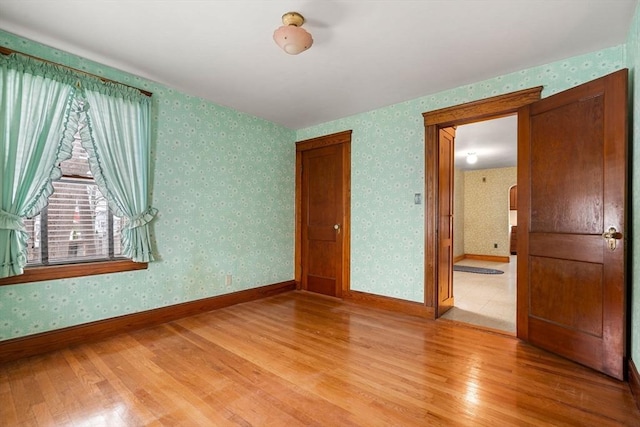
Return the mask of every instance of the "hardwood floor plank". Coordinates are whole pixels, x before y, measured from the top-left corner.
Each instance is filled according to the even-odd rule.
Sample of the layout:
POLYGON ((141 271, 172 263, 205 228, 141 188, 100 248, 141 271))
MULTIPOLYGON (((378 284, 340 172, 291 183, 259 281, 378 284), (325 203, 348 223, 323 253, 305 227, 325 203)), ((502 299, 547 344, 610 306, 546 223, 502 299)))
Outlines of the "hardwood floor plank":
POLYGON ((640 413, 626 384, 526 344, 513 337, 373 308, 360 304, 295 291, 202 314, 43 355, 0 365, 0 424, 4 426, 84 425, 135 426, 213 425, 218 426, 491 426, 640 426, 640 413))
POLYGON ((129 358, 124 349, 130 347, 135 341, 129 336, 120 336, 80 348, 93 360, 96 367, 105 378, 108 385, 100 384, 101 390, 106 390, 117 393, 112 395, 115 402, 119 402, 123 407, 118 409, 123 419, 134 418, 140 419, 141 423, 132 425, 147 425, 156 420, 158 425, 177 425, 182 420, 167 414, 176 406, 170 401, 162 401, 162 395, 144 384, 135 380, 135 376, 148 374, 146 370, 136 371, 128 362, 129 358))
POLYGON ((0 406, 0 417, 6 425, 14 426, 18 426, 23 420, 27 422, 27 417, 22 413, 19 418, 15 403, 13 399, 13 394, 9 391, 0 392, 0 402, 3 402, 0 406))
MULTIPOLYGON (((364 358, 360 366, 352 367, 355 372, 347 372, 342 369, 335 369, 332 375, 318 378, 319 384, 310 384, 316 387, 327 387, 331 388, 338 384, 338 390, 347 389, 351 386, 356 387, 353 393, 370 398, 370 405, 376 404, 381 407, 388 406, 393 406, 401 412, 418 419, 424 419, 427 412, 423 410, 413 414, 408 406, 403 405, 408 402, 413 405, 422 405, 425 396, 406 397, 402 395, 395 396, 388 392, 386 399, 380 399, 375 391, 381 386, 390 392, 395 388, 403 389, 403 386, 398 384, 395 377, 388 376, 386 382, 379 381, 379 377, 375 383, 367 381, 360 381, 359 373, 366 373, 368 363, 364 358), (351 375, 354 379, 351 384, 344 383, 340 378, 351 375)), ((286 367, 296 363, 305 362, 304 368, 313 372, 316 366, 328 368, 335 364, 335 360, 331 359, 322 360, 323 364, 319 365, 318 354, 327 343, 321 343, 315 346, 310 344, 306 349, 294 348, 287 342, 281 340, 279 335, 274 336, 270 335, 274 330, 265 335, 250 335, 244 337, 254 342, 271 337, 274 344, 285 344, 285 347, 277 352, 280 362, 285 366, 275 365, 269 369, 275 373, 282 373, 286 367)), ((225 333, 231 335, 225 339, 237 336, 236 331, 227 327, 225 333)), ((220 337, 207 336, 207 338, 218 341, 220 337)), ((238 353, 238 348, 234 347, 233 351, 238 353)), ((339 402, 344 399, 334 399, 339 402)), ((244 316, 246 320, 250 315, 244 316)), ((338 347, 334 347, 334 352, 338 347)))
POLYGON ((218 424, 223 422, 222 418, 212 411, 198 398, 195 390, 190 389, 187 385, 181 384, 166 373, 156 362, 153 358, 138 357, 140 353, 146 353, 146 349, 134 339, 137 344, 122 346, 118 343, 118 352, 113 354, 118 360, 117 372, 119 378, 127 377, 124 384, 138 396, 142 398, 147 406, 151 406, 164 422, 171 424, 175 421, 189 425, 205 425, 211 422, 218 424))
POLYGON ((33 410, 31 409, 35 406, 43 402, 44 400, 41 390, 37 386, 34 380, 32 368, 30 364, 24 362, 13 364, 12 369, 7 375, 10 388, 13 398, 13 406, 20 422, 24 419, 29 423, 35 423, 33 410))
MULTIPOLYGON (((256 332, 252 329, 250 329, 251 332, 245 337, 250 341, 263 341, 264 337, 256 334, 256 332)), ((234 323, 233 317, 228 319, 228 323, 226 325, 224 333, 233 336, 237 336, 237 332, 229 328, 229 324, 234 323)), ((249 325, 253 325, 253 322, 248 322, 249 318, 253 315, 250 313, 242 313, 242 316, 237 316, 238 320, 240 317, 244 323, 249 325)), ((294 349, 298 361, 303 360, 303 356, 306 354, 304 349, 294 349)), ((216 336, 208 335, 208 339, 216 341, 221 341, 225 338, 221 336, 216 336)), ((367 366, 366 359, 363 355, 359 355, 362 359, 363 365, 367 366)), ((333 347, 334 352, 335 351, 339 350, 339 345, 333 347)), ((517 345, 517 341, 513 340, 509 340, 515 345, 513 346, 517 345)), ((236 348, 232 351, 239 352, 239 348, 236 348)), ((312 349, 311 354, 315 354, 315 349, 312 349)), ((240 340, 241 346, 245 341, 240 340)), ((282 333, 276 336, 279 337, 283 336, 282 333)), ((317 340, 323 339, 322 337, 318 337, 317 340)), ((280 350, 279 355, 284 354, 280 350)), ((378 352, 372 352, 372 354, 378 354, 378 352)), ((451 354, 447 354, 447 357, 451 357, 451 354)), ((466 346, 466 348, 469 348, 468 342, 466 346)), ((299 367, 296 367, 296 370, 299 370, 299 367)), ((264 321, 261 325, 265 325, 264 321)), ((251 358, 251 355, 246 356, 251 358)), ((529 392, 533 392, 530 389, 529 392)))
POLYGON ((35 405, 31 408, 34 415, 35 423, 39 425, 56 425, 57 422, 54 419, 54 418, 50 412, 47 403, 43 402, 35 405))
MULTIPOLYGON (((228 379, 231 384, 235 384, 247 390, 261 390, 264 398, 268 400, 271 405, 297 419, 301 425, 323 425, 316 424, 312 416, 313 412, 317 412, 323 409, 321 405, 325 403, 316 399, 309 399, 308 394, 303 393, 299 387, 292 383, 282 380, 280 376, 273 375, 244 358, 220 348, 215 342, 205 339, 199 335, 193 333, 188 329, 182 328, 181 334, 187 337, 203 351, 199 356, 188 354, 189 360, 200 358, 203 365, 228 379), (205 355, 210 351, 215 351, 218 356, 215 362, 205 355), (300 402, 300 405, 291 406, 291 401, 300 402), (311 408, 310 412, 305 411, 304 408, 311 408)), ((349 415, 346 411, 342 414, 333 407, 327 407, 328 412, 332 417, 331 421, 343 425, 351 425, 347 421, 349 415)), ((174 328, 181 328, 177 324, 174 328)))
POLYGON ((71 421, 68 416, 64 403, 59 397, 68 389, 64 387, 64 383, 56 384, 49 373, 50 369, 49 357, 44 357, 39 360, 35 361, 37 367, 35 370, 35 379, 44 396, 47 409, 53 419, 51 425, 68 425, 71 421))
MULTIPOLYGON (((207 363, 208 355, 186 338, 184 333, 177 335, 174 328, 167 327, 166 332, 180 337, 180 343, 171 346, 180 350, 169 352, 159 348, 155 353, 156 361, 166 375, 198 392, 198 398, 216 414, 222 413, 229 419, 242 419, 251 424, 256 413, 260 414, 264 412, 259 410, 265 403, 256 392, 260 388, 250 387, 238 387, 237 382, 231 381, 225 376, 221 374, 218 367, 213 368, 207 363), (240 404, 248 398, 253 398, 251 405, 246 406, 251 411, 245 411, 245 405, 240 404), (217 398, 216 390, 225 396, 224 400, 217 398), (229 405, 229 396, 233 396, 233 404, 229 405)), ((158 338, 154 336, 153 331, 146 331, 137 334, 138 341, 144 344, 154 345, 158 338)), ((234 365, 235 369, 239 372, 243 360, 239 360, 234 365)), ((280 420, 286 420, 287 416, 279 413, 280 420)), ((257 369, 253 368, 248 372, 249 376, 257 369)), ((277 412, 277 408, 272 408, 269 412, 277 412)))

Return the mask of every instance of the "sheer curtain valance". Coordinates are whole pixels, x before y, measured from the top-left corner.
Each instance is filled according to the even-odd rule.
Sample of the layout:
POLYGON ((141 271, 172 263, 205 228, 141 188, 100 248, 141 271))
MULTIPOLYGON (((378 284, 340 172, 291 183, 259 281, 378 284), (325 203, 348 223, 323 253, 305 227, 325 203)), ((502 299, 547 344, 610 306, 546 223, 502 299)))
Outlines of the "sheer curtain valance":
POLYGON ((148 190, 150 143, 150 98, 129 87, 102 81, 53 64, 45 63, 17 54, 0 55, 0 277, 22 274, 26 261, 28 235, 24 226, 24 219, 37 215, 47 204, 48 197, 53 193, 52 181, 61 177, 59 162, 70 158, 75 133, 80 132, 83 146, 89 154, 91 171, 100 190, 106 197, 113 212, 125 220, 125 226, 122 234, 123 254, 137 263, 154 261, 148 224, 158 212, 149 205, 148 190))

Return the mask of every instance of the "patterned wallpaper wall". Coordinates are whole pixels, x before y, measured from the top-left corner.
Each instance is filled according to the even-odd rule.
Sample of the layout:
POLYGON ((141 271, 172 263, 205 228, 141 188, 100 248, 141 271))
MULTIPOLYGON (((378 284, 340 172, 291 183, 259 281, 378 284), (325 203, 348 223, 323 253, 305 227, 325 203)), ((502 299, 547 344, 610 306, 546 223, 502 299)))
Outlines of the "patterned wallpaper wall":
MULTIPOLYGON (((161 261, 150 265, 149 270, 92 277, 0 287, 0 339, 6 339, 291 279, 293 275, 294 154, 293 141, 352 129, 352 222, 351 289, 420 302, 424 301, 424 205, 414 205, 413 193, 424 193, 424 141, 423 112, 544 84, 543 97, 625 67, 625 46, 619 46, 490 79, 301 130, 295 132, 112 69, 0 32, 1 45, 112 78, 154 92, 157 135, 153 152, 155 174, 152 202, 161 212, 154 226, 161 261), (233 286, 224 287, 224 274, 234 274, 233 286)), ((637 14, 630 42, 637 48, 638 30, 637 14)))
POLYGON ((293 279, 293 254, 295 133, 278 125, 180 93, 158 84, 125 74, 0 31, 0 45, 84 70, 154 92, 153 117, 155 133, 152 150, 154 176, 152 202, 160 212, 153 225, 160 261, 149 264, 149 270, 0 287, 0 340, 16 337, 279 282, 293 279), (232 274, 232 286, 225 286, 225 274, 232 274))
POLYGON ((464 174, 464 250, 465 254, 500 256, 509 256, 509 188, 517 182, 517 168, 513 167, 467 171, 464 174), (498 243, 498 248, 494 248, 494 243, 498 243))
POLYGON ((454 172, 454 231, 453 254, 454 258, 464 255, 465 251, 465 227, 464 229, 465 189, 464 176, 465 172, 455 167, 454 172))
POLYGON ((640 215, 640 199, 637 195, 640 188, 640 82, 636 79, 640 74, 640 5, 638 5, 629 32, 626 51, 628 55, 627 62, 630 69, 630 86, 633 90, 632 115, 632 147, 631 171, 632 175, 629 194, 632 212, 628 217, 633 235, 627 234, 631 241, 633 258, 628 260, 632 266, 632 276, 629 282, 632 288, 631 297, 631 341, 630 345, 631 351, 631 357, 637 367, 640 368, 640 237, 640 215))
POLYGON ((424 205, 413 205, 413 193, 424 193, 424 129, 422 113, 445 107, 537 86, 544 85, 544 97, 610 73, 625 67, 625 45, 607 49, 520 71, 375 110, 297 131, 297 141, 345 130, 352 129, 352 219, 351 287, 355 290, 420 302, 424 301, 424 205))

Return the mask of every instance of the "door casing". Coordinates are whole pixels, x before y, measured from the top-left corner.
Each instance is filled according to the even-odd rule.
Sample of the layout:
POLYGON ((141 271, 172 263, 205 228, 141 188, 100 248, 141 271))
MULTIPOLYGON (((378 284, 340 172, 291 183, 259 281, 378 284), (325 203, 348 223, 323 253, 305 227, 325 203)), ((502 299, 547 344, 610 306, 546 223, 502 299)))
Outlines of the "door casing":
POLYGON ((348 293, 350 289, 350 215, 351 145, 352 129, 341 132, 296 142, 295 214, 295 261, 294 272, 297 289, 301 289, 302 285, 303 248, 302 235, 303 219, 302 215, 303 185, 302 174, 303 152, 309 150, 335 145, 342 145, 342 179, 343 211, 341 228, 342 238, 342 245, 341 250, 342 256, 341 289, 336 289, 336 297, 340 298, 348 293))
MULTIPOLYGON (((425 306, 433 308, 433 318, 439 317, 438 294, 439 274, 449 274, 449 271, 443 272, 439 271, 438 236, 438 224, 439 218, 447 213, 439 202, 439 134, 440 129, 508 116, 516 113, 520 107, 527 105, 540 99, 543 86, 533 88, 450 107, 423 113, 425 129, 425 275, 424 285, 425 306)), ((451 264, 448 269, 453 269, 451 264)))

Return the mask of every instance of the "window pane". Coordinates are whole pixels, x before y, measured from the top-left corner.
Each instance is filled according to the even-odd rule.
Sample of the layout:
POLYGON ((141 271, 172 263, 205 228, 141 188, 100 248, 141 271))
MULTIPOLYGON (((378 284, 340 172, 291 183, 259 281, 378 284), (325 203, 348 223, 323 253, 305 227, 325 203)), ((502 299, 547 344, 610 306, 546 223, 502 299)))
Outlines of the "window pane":
POLYGON ((60 166, 64 176, 60 181, 53 182, 54 192, 49 198, 48 205, 41 215, 25 221, 25 225, 29 234, 27 265, 73 263, 87 261, 112 259, 122 256, 120 237, 122 221, 110 214, 107 202, 96 186, 89 170, 88 155, 82 147, 78 134, 73 144, 72 158, 61 163, 60 166))
POLYGON ((37 215, 36 217, 30 219, 26 219, 24 222, 25 228, 29 234, 27 257, 27 263, 30 264, 36 263, 41 263, 41 236, 40 232, 41 220, 41 216, 37 215))
POLYGON ((114 256, 117 257, 122 256, 121 233, 122 226, 122 222, 120 218, 112 215, 113 221, 114 245, 114 256))
MULTIPOLYGON (((102 195, 95 184, 79 179, 65 179, 53 183, 55 191, 49 199, 48 214, 48 255, 50 263, 69 262, 105 258, 109 258, 109 212, 106 199, 102 195)), ((120 255, 120 251, 114 253, 115 257, 120 255)), ((120 220, 115 220, 114 225, 119 224, 120 220)))
POLYGON ((92 178, 92 175, 90 171, 87 152, 84 149, 81 144, 81 140, 78 133, 76 135, 72 150, 72 158, 71 158, 60 163, 60 166, 63 176, 78 176, 92 178))

